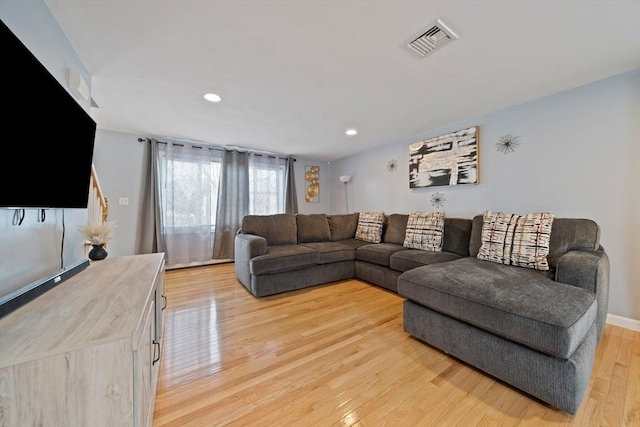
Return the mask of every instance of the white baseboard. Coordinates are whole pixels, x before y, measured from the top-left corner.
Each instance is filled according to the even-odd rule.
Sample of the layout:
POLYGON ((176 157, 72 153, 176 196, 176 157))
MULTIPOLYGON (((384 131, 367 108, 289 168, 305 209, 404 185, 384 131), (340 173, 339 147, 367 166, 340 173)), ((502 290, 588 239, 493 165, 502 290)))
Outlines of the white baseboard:
POLYGON ((616 315, 611 314, 607 314, 606 322, 613 325, 640 332, 640 320, 636 320, 616 315))

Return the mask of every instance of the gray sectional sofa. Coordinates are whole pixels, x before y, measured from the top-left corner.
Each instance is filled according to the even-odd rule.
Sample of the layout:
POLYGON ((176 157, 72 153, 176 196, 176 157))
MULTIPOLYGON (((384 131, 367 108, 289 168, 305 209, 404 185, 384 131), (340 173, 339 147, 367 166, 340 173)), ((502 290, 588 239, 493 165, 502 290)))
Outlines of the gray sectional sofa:
POLYGON ((303 215, 283 214, 245 217, 235 240, 235 268, 238 279, 256 298, 355 277, 399 294, 405 298, 403 309, 403 327, 407 333, 553 406, 572 414, 576 412, 585 394, 591 373, 596 346, 601 337, 607 311, 609 276, 609 259, 599 243, 600 229, 595 222, 585 219, 556 218, 553 223, 548 254, 549 271, 542 271, 481 260, 476 257, 481 246, 482 214, 470 219, 446 217, 442 252, 433 252, 403 247, 408 214, 387 214, 380 244, 355 239, 359 213, 345 215, 303 215))

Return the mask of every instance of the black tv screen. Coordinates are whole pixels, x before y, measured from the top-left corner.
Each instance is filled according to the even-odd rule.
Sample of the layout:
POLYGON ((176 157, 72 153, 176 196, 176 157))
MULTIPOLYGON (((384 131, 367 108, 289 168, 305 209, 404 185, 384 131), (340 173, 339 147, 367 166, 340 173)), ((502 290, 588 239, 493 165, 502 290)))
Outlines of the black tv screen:
POLYGON ((3 79, 5 86, 2 96, 3 111, 2 132, 3 147, 0 153, 0 208, 87 208, 96 128, 96 123, 71 95, 2 21, 1 40, 3 59, 3 79))

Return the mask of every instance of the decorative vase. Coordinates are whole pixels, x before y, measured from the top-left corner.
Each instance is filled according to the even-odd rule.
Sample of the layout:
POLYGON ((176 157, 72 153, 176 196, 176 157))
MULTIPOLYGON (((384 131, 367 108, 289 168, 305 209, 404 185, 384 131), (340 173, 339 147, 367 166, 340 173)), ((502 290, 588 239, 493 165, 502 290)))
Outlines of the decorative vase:
POLYGON ((89 259, 94 260, 92 261, 102 260, 106 258, 108 254, 103 244, 99 244, 101 245, 92 245, 92 249, 89 251, 88 255, 89 259))

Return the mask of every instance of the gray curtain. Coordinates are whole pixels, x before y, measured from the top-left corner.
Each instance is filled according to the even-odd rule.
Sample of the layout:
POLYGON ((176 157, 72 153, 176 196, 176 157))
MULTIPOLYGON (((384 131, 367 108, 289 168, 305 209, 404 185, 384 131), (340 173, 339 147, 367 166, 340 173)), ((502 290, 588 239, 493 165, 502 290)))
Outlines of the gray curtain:
POLYGON ((143 172, 144 176, 143 180, 142 199, 138 216, 138 224, 136 236, 136 253, 141 254, 165 252, 165 244, 162 232, 162 218, 160 208, 160 195, 158 177, 159 154, 158 141, 154 139, 148 140, 144 141, 145 147, 144 151, 143 172))
POLYGON ((298 212, 297 194, 295 185, 294 170, 295 159, 291 156, 287 158, 287 170, 286 174, 285 195, 285 213, 297 214, 298 212))
POLYGON ((222 160, 218 196, 213 253, 213 259, 234 259, 234 244, 235 236, 240 228, 243 217, 249 213, 249 153, 225 150, 222 156, 222 160))

